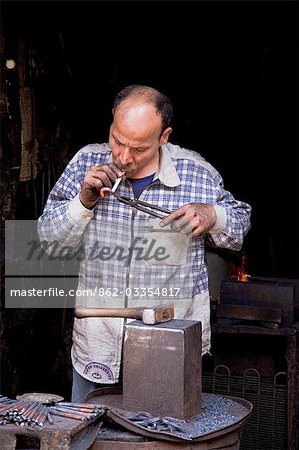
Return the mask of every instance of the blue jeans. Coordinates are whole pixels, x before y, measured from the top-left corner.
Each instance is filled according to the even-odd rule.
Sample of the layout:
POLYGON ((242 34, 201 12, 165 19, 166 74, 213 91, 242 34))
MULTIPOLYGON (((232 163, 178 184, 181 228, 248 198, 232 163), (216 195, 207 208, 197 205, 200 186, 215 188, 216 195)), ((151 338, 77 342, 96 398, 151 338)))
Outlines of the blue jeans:
POLYGON ((82 403, 84 400, 86 395, 92 391, 103 386, 102 384, 93 382, 86 379, 80 375, 73 368, 72 396, 71 399, 72 402, 77 403, 82 403))

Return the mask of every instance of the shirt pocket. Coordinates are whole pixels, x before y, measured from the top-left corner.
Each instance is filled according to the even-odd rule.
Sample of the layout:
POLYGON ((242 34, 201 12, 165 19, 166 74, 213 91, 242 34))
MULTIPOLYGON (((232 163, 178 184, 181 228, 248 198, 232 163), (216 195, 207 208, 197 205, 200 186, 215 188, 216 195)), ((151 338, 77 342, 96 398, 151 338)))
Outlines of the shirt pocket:
POLYGON ((149 219, 147 228, 148 232, 147 237, 147 251, 151 253, 152 257, 147 262, 148 265, 163 266, 180 266, 186 264, 188 248, 190 243, 190 236, 184 235, 171 229, 171 224, 161 228, 159 224, 161 219, 149 219))

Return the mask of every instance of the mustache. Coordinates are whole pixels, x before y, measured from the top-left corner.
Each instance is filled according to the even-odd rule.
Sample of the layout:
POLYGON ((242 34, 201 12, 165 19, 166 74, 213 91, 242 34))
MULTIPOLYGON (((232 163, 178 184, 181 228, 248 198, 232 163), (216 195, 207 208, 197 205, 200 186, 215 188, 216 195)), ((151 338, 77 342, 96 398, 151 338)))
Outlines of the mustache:
POLYGON ((116 163, 119 168, 125 172, 126 172, 126 173, 131 171, 135 169, 133 165, 129 164, 130 165, 125 165, 121 164, 118 162, 116 163))

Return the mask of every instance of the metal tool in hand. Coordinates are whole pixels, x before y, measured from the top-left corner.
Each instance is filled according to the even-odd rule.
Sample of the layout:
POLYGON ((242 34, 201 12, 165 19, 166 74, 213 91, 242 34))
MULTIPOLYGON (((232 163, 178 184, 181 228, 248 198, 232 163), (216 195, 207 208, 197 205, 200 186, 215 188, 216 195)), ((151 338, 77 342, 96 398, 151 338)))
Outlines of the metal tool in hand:
POLYGON ((171 211, 153 204, 139 200, 134 198, 134 199, 124 196, 120 195, 115 192, 110 191, 110 195, 111 194, 116 197, 119 202, 123 203, 132 207, 136 209, 144 212, 152 216, 162 219, 164 218, 171 213, 171 211), (163 215, 155 211, 160 211, 160 212, 165 214, 163 215))
POLYGON ((144 212, 155 217, 162 219, 171 213, 171 211, 156 205, 136 199, 133 199, 125 196, 119 195, 116 191, 120 182, 123 177, 119 177, 116 181, 112 189, 105 187, 101 189, 100 194, 103 198, 106 192, 113 195, 120 202, 127 205, 144 212), (160 214, 155 211, 159 211, 165 215, 160 214))

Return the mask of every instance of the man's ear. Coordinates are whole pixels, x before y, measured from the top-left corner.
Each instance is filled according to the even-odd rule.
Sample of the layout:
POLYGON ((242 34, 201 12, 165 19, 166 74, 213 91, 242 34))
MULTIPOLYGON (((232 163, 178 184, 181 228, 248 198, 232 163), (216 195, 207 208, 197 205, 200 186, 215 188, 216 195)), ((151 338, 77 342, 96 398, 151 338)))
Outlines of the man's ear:
POLYGON ((172 131, 172 129, 173 128, 169 127, 165 129, 162 134, 160 138, 160 145, 162 145, 166 143, 167 143, 169 137, 172 131))

